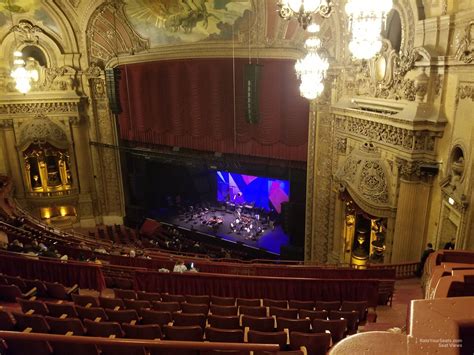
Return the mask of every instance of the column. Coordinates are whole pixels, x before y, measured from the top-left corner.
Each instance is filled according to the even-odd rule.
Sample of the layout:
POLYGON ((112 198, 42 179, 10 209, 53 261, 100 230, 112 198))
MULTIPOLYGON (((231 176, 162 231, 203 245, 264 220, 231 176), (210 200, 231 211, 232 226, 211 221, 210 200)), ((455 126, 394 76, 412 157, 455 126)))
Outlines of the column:
POLYGON ((0 127, 3 132, 4 143, 5 159, 8 163, 9 170, 8 173, 12 179, 14 185, 16 197, 23 198, 25 194, 24 185, 22 175, 23 170, 20 164, 19 159, 13 125, 13 120, 2 120, 0 123, 0 127))
POLYGON ((79 209, 78 214, 81 226, 86 227, 95 226, 93 203, 91 195, 91 182, 93 175, 91 172, 91 167, 89 153, 89 141, 85 125, 83 123, 80 117, 70 117, 69 120, 71 126, 72 136, 74 144, 74 149, 77 171, 78 182, 76 182, 79 188, 79 209))
POLYGON ((429 199, 431 187, 429 184, 419 181, 410 181, 401 179, 400 182, 399 195, 398 199, 393 241, 391 263, 396 263, 412 261, 418 261, 424 248, 423 243, 425 239, 426 224, 429 213, 428 208, 429 199))

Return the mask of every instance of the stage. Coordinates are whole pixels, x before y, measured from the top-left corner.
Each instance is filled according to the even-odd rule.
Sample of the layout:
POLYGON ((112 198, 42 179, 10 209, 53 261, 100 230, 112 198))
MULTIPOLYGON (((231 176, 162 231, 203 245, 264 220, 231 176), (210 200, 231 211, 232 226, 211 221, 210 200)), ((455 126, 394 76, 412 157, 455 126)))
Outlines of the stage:
POLYGON ((243 208, 229 208, 224 204, 218 207, 194 208, 188 208, 186 211, 174 216, 170 216, 163 221, 185 229, 198 231, 205 234, 215 236, 230 241, 239 242, 252 247, 263 249, 276 254, 280 254, 280 247, 289 244, 289 236, 285 234, 280 225, 274 223, 269 215, 260 210, 251 210, 243 208))

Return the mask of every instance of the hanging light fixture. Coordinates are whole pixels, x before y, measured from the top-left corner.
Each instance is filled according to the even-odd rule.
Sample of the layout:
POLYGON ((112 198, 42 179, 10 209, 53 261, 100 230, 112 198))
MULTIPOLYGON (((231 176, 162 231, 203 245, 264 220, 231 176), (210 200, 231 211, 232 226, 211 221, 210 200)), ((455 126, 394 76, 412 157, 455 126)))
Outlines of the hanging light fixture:
POLYGON ((313 15, 317 13, 321 16, 325 18, 329 17, 332 11, 332 0, 280 0, 278 3, 279 10, 279 14, 283 19, 288 20, 293 17, 297 19, 301 26, 305 29, 311 24, 312 19, 313 15))
POLYGON ((25 61, 23 57, 23 53, 15 49, 19 47, 18 46, 16 34, 16 29, 14 25, 11 0, 7 0, 7 6, 10 14, 10 18, 13 32, 14 36, 15 50, 13 54, 13 66, 10 75, 15 81, 16 83, 15 87, 20 93, 25 94, 31 90, 31 85, 33 81, 37 81, 39 77, 38 71, 35 69, 28 69, 25 61))
POLYGON ((329 66, 327 59, 320 55, 321 40, 315 35, 319 30, 319 26, 314 24, 310 25, 307 31, 313 34, 306 40, 304 46, 307 51, 307 53, 305 57, 297 61, 295 65, 296 76, 301 80, 300 91, 301 96, 311 100, 316 98, 321 94, 324 89, 323 81, 327 70, 329 66))
POLYGON ((348 0, 345 10, 349 18, 349 27, 352 33, 352 37, 349 44, 349 48, 354 58, 359 59, 371 59, 382 47, 381 31, 386 18, 387 13, 392 9, 392 0, 378 0, 374 1, 362 0, 348 0))
POLYGON ((25 94, 31 90, 31 84, 33 81, 37 81, 39 77, 37 69, 27 69, 25 60, 23 58, 23 54, 19 51, 14 52, 13 68, 10 75, 14 80, 15 78, 16 85, 15 87, 20 93, 25 94))

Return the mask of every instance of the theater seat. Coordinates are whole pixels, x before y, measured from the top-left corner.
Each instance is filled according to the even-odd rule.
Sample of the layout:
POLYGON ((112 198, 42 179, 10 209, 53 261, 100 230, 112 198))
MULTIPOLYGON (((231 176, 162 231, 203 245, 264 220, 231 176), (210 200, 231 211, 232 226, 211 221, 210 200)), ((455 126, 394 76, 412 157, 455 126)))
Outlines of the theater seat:
POLYGON ((208 322, 211 327, 223 329, 239 329, 240 327, 239 316, 225 316, 213 315, 209 315, 208 320, 208 322))
POLYGON ((16 330, 23 331, 28 328, 31 328, 31 331, 35 333, 49 333, 50 329, 45 319, 42 315, 33 315, 35 314, 30 315, 14 312, 12 312, 12 316, 13 316, 16 322, 16 330))
POLYGON ((280 300, 266 299, 264 297, 263 302, 263 306, 266 307, 273 307, 284 308, 288 308, 288 301, 284 300, 280 300))
POLYGON ((327 319, 328 317, 329 312, 325 310, 321 311, 317 311, 301 309, 299 312, 299 317, 300 319, 305 318, 309 318, 312 322, 313 320, 314 319, 327 319))
POLYGON ((308 355, 326 355, 330 345, 331 339, 331 335, 328 333, 310 333, 294 332, 290 332, 290 348, 295 350, 303 346, 307 349, 308 355))
POLYGON ((63 285, 59 283, 45 282, 45 285, 47 289, 48 296, 52 298, 63 300, 72 300, 72 294, 77 293, 79 292, 79 288, 77 284, 69 288, 68 288, 63 285))
POLYGON ((267 309, 266 307, 254 306, 239 306, 239 314, 240 314, 258 317, 263 317, 267 316, 267 309))
POLYGON ((169 312, 172 313, 181 310, 181 307, 179 303, 177 302, 166 302, 162 301, 164 302, 152 302, 152 306, 154 310, 161 311, 169 312))
POLYGON ((203 338, 203 331, 201 327, 197 326, 164 326, 163 331, 167 340, 190 341, 201 341, 203 338))
POLYGON ((126 299, 137 299, 137 295, 135 291, 126 289, 124 289, 117 288, 113 290, 114 292, 115 298, 126 299))
POLYGON ((99 297, 99 301, 100 307, 101 307, 105 309, 125 309, 125 307, 124 303, 122 299, 114 298, 103 297, 99 297))
POLYGON ((274 307, 270 307, 269 311, 271 316, 281 317, 286 318, 291 318, 296 319, 298 316, 298 310, 295 308, 286 308, 274 307))
POLYGON ((225 306, 235 306, 236 300, 235 298, 231 297, 227 297, 211 296, 210 299, 212 305, 225 306))
POLYGON ((282 351, 286 345, 288 337, 286 332, 282 331, 274 332, 264 332, 252 330, 249 330, 248 335, 248 343, 274 344, 278 344, 282 351))
POLYGON ((161 294, 157 293, 146 292, 142 291, 137 291, 136 293, 138 301, 139 300, 145 300, 150 302, 155 301, 161 301, 161 294))
POLYGON ((25 284, 27 285, 27 289, 31 289, 36 288, 37 291, 36 294, 37 297, 47 297, 47 289, 45 284, 43 281, 37 280, 24 279, 25 284))
POLYGON ((209 311, 209 305, 207 304, 203 304, 191 303, 183 302, 185 303, 181 303, 181 308, 184 313, 198 313, 205 314, 207 315, 209 311))
POLYGON ((0 311, 0 330, 5 331, 13 331, 15 328, 15 320, 8 312, 1 310, 0 311))
POLYGON ((347 334, 353 334, 357 333, 358 325, 358 321, 359 313, 356 311, 333 311, 329 312, 329 319, 333 320, 334 319, 346 319, 347 321, 347 334))
POLYGON ((30 290, 26 293, 22 293, 20 289, 17 285, 0 285, 0 299, 1 299, 7 302, 16 302, 17 297, 18 298, 24 298, 26 299, 31 297, 35 295, 36 291, 36 289, 32 289, 30 290))
POLYGON ((122 324, 121 326, 127 338, 138 339, 162 339, 162 334, 160 326, 155 324, 151 325, 140 325, 122 324))
POLYGON ((359 323, 362 323, 366 321, 368 312, 368 305, 367 301, 343 301, 341 305, 341 311, 357 311, 359 314, 359 323))
MULTIPOLYGON (((54 334, 65 335, 70 333, 71 331, 73 336, 82 336, 86 334, 86 330, 79 319, 61 319, 47 316, 45 318, 50 328, 50 332, 54 334)), ((59 342, 51 342, 51 346, 53 347, 55 355, 95 355, 99 354, 98 348, 94 345, 90 344, 80 344, 78 343, 71 346, 71 344, 59 342)))
POLYGON ((71 294, 74 304, 85 307, 99 307, 99 303, 97 299, 98 298, 88 295, 71 294))
POLYGON ((31 300, 27 300, 19 298, 17 298, 17 301, 20 305, 23 313, 32 312, 37 315, 41 315, 45 316, 49 314, 49 311, 47 307, 43 301, 31 300))
POLYGON ((99 307, 86 307, 76 306, 76 310, 80 319, 83 320, 87 319, 90 320, 94 320, 98 318, 102 321, 106 321, 108 319, 106 314, 103 308, 99 307))
POLYGON ((327 329, 330 332, 333 344, 337 343, 339 341, 344 338, 347 327, 347 319, 327 320, 314 319, 312 325, 312 331, 315 333, 325 333, 327 329))
POLYGON ((243 327, 247 327, 252 330, 255 330, 265 332, 270 332, 274 330, 274 326, 275 322, 273 317, 256 317, 244 315, 242 317, 242 325, 243 327))
POLYGON ((185 296, 181 295, 166 294, 162 294, 162 300, 165 302, 175 302, 182 303, 186 301, 185 296))
POLYGON ((104 337, 110 337, 112 336, 118 338, 123 338, 124 334, 118 322, 113 322, 103 321, 99 322, 93 321, 89 319, 85 319, 83 323, 87 331, 87 336, 104 337))
POLYGON ((289 303, 289 308, 295 308, 299 310, 303 310, 301 309, 308 310, 313 310, 314 308, 314 302, 312 301, 306 301, 290 300, 289 303))
POLYGON ((237 306, 244 306, 255 307, 259 307, 261 306, 261 302, 260 299, 251 299, 241 298, 237 298, 236 301, 237 306))
POLYGON ((199 326, 202 328, 204 328, 206 324, 206 316, 205 314, 193 313, 176 313, 172 315, 174 320, 173 325, 180 326, 199 326))
POLYGON ((60 317, 64 315, 65 315, 70 318, 79 317, 76 309, 74 305, 69 303, 59 303, 45 302, 46 306, 47 306, 49 311, 49 315, 53 317, 60 317))
POLYGON ((139 313, 142 318, 141 319, 141 324, 156 324, 160 326, 167 324, 173 321, 171 312, 156 311, 154 310, 142 309, 139 313))
POLYGON ((151 308, 151 304, 149 301, 143 300, 139 300, 123 299, 126 309, 133 309, 137 311, 138 312, 142 309, 147 309, 151 308))
POLYGON ((210 297, 207 295, 185 295, 185 300, 187 303, 194 304, 205 304, 209 305, 210 301, 210 297))
POLYGON ((105 312, 107 315, 108 320, 112 322, 118 322, 119 324, 126 323, 130 323, 133 321, 138 322, 139 318, 137 311, 133 310, 134 309, 128 310, 114 310, 106 309, 105 312))
POLYGON ((212 304, 210 306, 210 312, 215 315, 230 316, 237 315, 238 313, 238 307, 236 306, 223 306, 212 304))
POLYGON ((325 310, 329 312, 329 311, 334 310, 339 310, 340 308, 341 303, 338 301, 316 301, 315 303, 315 307, 314 309, 318 311, 325 310))
POLYGON ((277 317, 277 330, 282 331, 280 330, 288 329, 290 332, 294 331, 301 332, 310 332, 311 323, 311 319, 293 319, 289 318, 277 317))
POLYGON ((244 334, 243 330, 239 329, 222 329, 211 327, 205 329, 206 340, 213 342, 222 342, 239 343, 243 342, 244 338, 244 334))

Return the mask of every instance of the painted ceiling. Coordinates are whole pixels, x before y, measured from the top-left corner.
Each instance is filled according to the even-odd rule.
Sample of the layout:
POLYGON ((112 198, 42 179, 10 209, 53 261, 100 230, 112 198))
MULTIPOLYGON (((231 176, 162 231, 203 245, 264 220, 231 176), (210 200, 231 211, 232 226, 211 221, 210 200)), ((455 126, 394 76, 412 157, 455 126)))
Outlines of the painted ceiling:
POLYGON ((227 40, 232 38, 232 30, 244 16, 246 11, 252 11, 252 0, 246 0, 128 0, 125 7, 126 14, 136 31, 143 37, 149 39, 151 46, 196 42, 204 40, 227 40))

